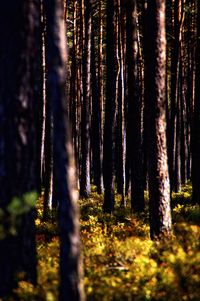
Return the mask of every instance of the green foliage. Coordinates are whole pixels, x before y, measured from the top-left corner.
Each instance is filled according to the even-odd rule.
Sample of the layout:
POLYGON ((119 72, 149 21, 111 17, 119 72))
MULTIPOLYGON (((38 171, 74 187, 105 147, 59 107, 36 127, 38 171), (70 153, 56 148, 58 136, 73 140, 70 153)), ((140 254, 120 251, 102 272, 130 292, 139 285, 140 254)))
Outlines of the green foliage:
MULTIPOLYGON (((82 250, 84 262, 84 283, 88 301, 145 301, 149 300, 174 301, 199 301, 200 260, 199 245, 200 238, 198 221, 199 215, 199 206, 191 206, 189 203, 191 192, 190 185, 188 188, 183 188, 182 192, 173 196, 173 206, 174 236, 171 240, 156 242, 151 241, 149 237, 149 227, 145 217, 131 214, 129 203, 127 208, 120 208, 120 197, 117 197, 116 211, 112 215, 104 214, 102 210, 103 197, 93 192, 90 199, 80 200, 81 216, 81 230, 82 250)), ((37 204, 38 217, 36 221, 37 231, 38 275, 38 284, 36 288, 21 280, 15 292, 20 301, 30 300, 58 301, 59 269, 59 243, 55 212, 49 212, 48 220, 44 223, 42 219, 42 198, 37 204)))
POLYGON ((31 208, 35 207, 37 198, 37 193, 35 192, 31 192, 24 194, 22 198, 16 198, 18 197, 13 198, 13 199, 9 205, 8 204, 7 210, 11 215, 15 215, 16 216, 21 215, 30 211, 31 208))
POLYGON ((187 184, 187 185, 182 186, 181 190, 177 193, 172 192, 172 207, 173 207, 178 204, 183 204, 185 205, 186 203, 190 203, 191 199, 192 192, 192 188, 191 184, 187 184))
MULTIPOLYGON (((191 212, 187 216, 183 216, 184 223, 176 221, 174 229, 176 235, 171 241, 152 242, 149 238, 149 226, 142 220, 134 215, 127 214, 119 221, 118 217, 119 213, 110 216, 104 215, 101 211, 101 202, 93 199, 91 205, 90 200, 84 200, 81 205, 86 213, 87 210, 91 213, 85 217, 81 224, 85 272, 85 284, 88 300, 97 301, 97 300, 108 301, 134 300, 138 301, 149 300, 175 300, 198 300, 200 292, 198 289, 200 266, 199 245, 199 226, 188 223, 188 218, 191 214, 193 206, 186 205, 185 210, 191 212)), ((183 212, 177 210, 178 207, 174 207, 177 221, 183 212)))
POLYGON ((15 196, 12 200, 5 209, 6 210, 0 209, 0 240, 5 238, 6 236, 11 235, 17 235, 17 229, 21 222, 21 217, 35 207, 38 196, 36 192, 27 192, 20 198, 15 196))
POLYGON ((57 219, 57 215, 55 211, 47 211, 47 221, 43 222, 43 196, 39 198, 37 205, 37 218, 35 222, 37 231, 36 237, 37 247, 37 256, 38 264, 37 268, 38 278, 38 285, 35 287, 31 284, 23 280, 19 281, 18 286, 14 292, 16 297, 10 300, 11 301, 19 300, 24 301, 56 301, 58 300, 59 270, 59 247, 58 228, 56 220, 57 219))

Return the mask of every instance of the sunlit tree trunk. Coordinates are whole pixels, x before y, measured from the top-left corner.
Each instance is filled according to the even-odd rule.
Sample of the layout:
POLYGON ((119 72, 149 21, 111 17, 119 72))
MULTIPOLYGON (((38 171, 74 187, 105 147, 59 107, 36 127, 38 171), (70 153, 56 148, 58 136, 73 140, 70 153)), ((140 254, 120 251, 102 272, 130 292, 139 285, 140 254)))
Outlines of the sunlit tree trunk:
POLYGON ((147 104, 148 117, 147 122, 148 146, 149 183, 150 228, 151 239, 164 235, 170 235, 172 230, 170 203, 170 188, 167 157, 166 132, 166 122, 165 83, 166 61, 166 49, 165 26, 165 0, 154 0, 148 3, 147 14, 149 30, 149 35, 147 43, 148 47, 148 54, 146 58, 148 78, 149 80, 147 104))
POLYGON ((45 128, 44 149, 44 165, 45 169, 44 176, 44 202, 43 217, 45 221, 47 217, 47 213, 48 209, 52 209, 53 188, 53 138, 52 134, 53 126, 51 109, 50 104, 48 99, 46 100, 45 117, 45 128))

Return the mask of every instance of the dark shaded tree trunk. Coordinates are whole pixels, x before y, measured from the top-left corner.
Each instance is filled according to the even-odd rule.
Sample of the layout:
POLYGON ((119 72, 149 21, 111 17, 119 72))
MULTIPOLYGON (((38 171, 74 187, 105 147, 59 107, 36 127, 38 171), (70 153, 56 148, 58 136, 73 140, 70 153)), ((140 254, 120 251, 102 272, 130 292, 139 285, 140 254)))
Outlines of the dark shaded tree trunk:
MULTIPOLYGON (((35 97, 38 93, 38 84, 36 75, 38 75, 38 49, 37 47, 40 43, 39 31, 40 21, 40 1, 22 1, 17 0, 9 3, 0 2, 0 17, 1 23, 0 32, 2 40, 0 47, 0 150, 0 208, 5 212, 4 221, 18 214, 17 210, 9 214, 8 205, 12 203, 13 198, 18 198, 19 206, 24 209, 24 199, 28 196, 35 198, 32 194, 38 189, 39 164, 38 153, 38 132, 36 129, 36 124, 39 119, 39 99, 35 97)), ((9 232, 9 222, 5 227, 5 237, 0 239, 0 297, 4 297, 10 292, 13 287, 16 272, 21 271, 25 272, 25 278, 35 284, 36 282, 36 264, 35 239, 34 210, 30 207, 29 212, 18 215, 18 224, 14 225, 17 234, 13 237, 9 232)))
POLYGON ((180 125, 181 127, 180 120, 180 84, 179 80, 180 68, 180 60, 179 62, 179 68, 178 73, 177 88, 176 105, 176 109, 175 128, 175 132, 174 141, 175 145, 174 146, 174 176, 173 187, 175 192, 178 192, 180 189, 181 185, 181 181, 180 164, 181 164, 180 159, 180 140, 181 130, 180 125))
MULTIPOLYGON (((104 59, 103 52, 103 20, 103 7, 102 2, 103 1, 99 0, 99 6, 98 4, 99 13, 99 17, 98 15, 99 22, 98 27, 99 25, 98 42, 98 91, 99 101, 101 116, 100 115, 101 121, 101 143, 102 141, 101 148, 101 152, 102 178, 103 176, 103 121, 104 101, 104 89, 103 70, 103 57, 104 59)), ((102 189, 103 187, 103 183, 102 184, 102 189)), ((103 177, 102 180, 103 181, 103 177)))
POLYGON ((37 38, 34 39, 36 39, 40 41, 40 42, 37 48, 37 61, 36 78, 35 95, 35 99, 39 99, 39 106, 38 119, 37 124, 38 124, 37 128, 38 134, 37 132, 38 142, 37 141, 38 149, 38 153, 37 157, 38 163, 37 161, 38 166, 37 170, 38 176, 37 174, 38 180, 38 188, 39 194, 41 194, 43 183, 43 156, 42 152, 43 148, 43 139, 42 141, 43 133, 42 129, 43 127, 43 109, 45 94, 44 88, 45 78, 44 80, 45 74, 45 66, 43 66, 43 57, 44 51, 43 53, 44 47, 43 49, 45 23, 43 11, 43 5, 42 0, 38 1, 39 8, 39 24, 37 34, 37 38))
POLYGON ((147 160, 148 162, 147 153, 148 148, 147 133, 147 119, 148 115, 147 106, 146 106, 148 99, 149 83, 147 68, 148 50, 148 29, 147 8, 147 1, 143 0, 142 11, 142 23, 143 37, 142 41, 143 47, 144 67, 144 91, 143 100, 144 104, 143 113, 143 139, 142 143, 143 153, 143 169, 144 167, 143 176, 144 180, 143 185, 144 189, 148 189, 147 184, 148 186, 148 165, 147 160))
POLYGON ((46 65, 45 58, 46 60, 45 49, 45 39, 46 23, 44 11, 43 2, 41 4, 41 54, 40 52, 41 58, 41 88, 42 90, 41 95, 42 93, 41 105, 40 103, 42 115, 41 118, 42 119, 39 127, 40 133, 40 137, 39 135, 40 141, 40 177, 41 181, 40 186, 41 184, 40 190, 44 185, 44 181, 45 181, 44 177, 45 169, 44 151, 45 133, 46 113, 46 65))
POLYGON ((193 117, 192 148, 192 188, 193 186, 192 203, 195 204, 200 204, 200 150, 200 84, 199 86, 200 80, 200 4, 198 0, 197 11, 197 36, 196 57, 196 65, 195 92, 194 113, 193 117))
POLYGON ((62 0, 54 0, 50 1, 46 0, 45 4, 47 19, 47 68, 48 72, 47 77, 47 96, 52 106, 53 112, 53 121, 54 125, 53 134, 54 159, 55 173, 55 177, 57 185, 57 195, 59 206, 60 247, 60 267, 61 279, 59 300, 63 301, 70 300, 83 300, 83 296, 82 291, 80 275, 80 249, 79 226, 77 207, 77 193, 74 162, 72 154, 72 143, 70 135, 70 129, 67 116, 67 100, 65 95, 67 50, 66 47, 66 35, 64 23, 64 9, 62 0))
POLYGON ((116 52, 118 71, 117 70, 116 91, 117 117, 116 118, 117 122, 116 127, 116 163, 117 161, 116 168, 116 175, 117 189, 121 196, 121 205, 125 207, 125 156, 126 158, 125 149, 125 107, 124 103, 125 99, 124 80, 124 59, 122 29, 124 26, 124 19, 122 16, 122 10, 121 6, 122 6, 121 0, 117 0, 116 5, 116 52))
MULTIPOLYGON (((194 14, 186 14, 187 18, 186 19, 186 25, 187 29, 186 33, 187 37, 187 44, 186 48, 188 52, 187 61, 187 77, 186 112, 187 120, 186 135, 187 151, 188 155, 187 164, 187 178, 190 179, 192 178, 191 172, 192 166, 192 143, 193 145, 192 139, 193 133, 192 135, 193 121, 193 113, 195 98, 195 63, 196 47, 193 46, 196 44, 196 26, 198 27, 196 23, 196 13, 192 13, 194 14)), ((197 3, 186 0, 186 5, 191 9, 189 10, 194 10, 194 8, 196 8, 197 3)))
POLYGON ((77 109, 78 105, 77 101, 78 97, 78 85, 77 70, 78 64, 77 59, 78 55, 77 50, 77 6, 77 0, 73 2, 73 42, 71 60, 72 60, 71 67, 70 97, 69 106, 70 106, 69 113, 70 118, 72 125, 72 134, 73 146, 76 162, 76 167, 77 173, 79 176, 79 168, 78 163, 79 159, 78 138, 78 118, 77 109))
POLYGON ((142 148, 142 131, 141 127, 142 123, 142 100, 139 91, 139 78, 138 62, 139 58, 137 38, 137 6, 135 0, 130 0, 127 5, 127 48, 128 82, 128 118, 130 149, 129 153, 131 154, 131 206, 133 210, 140 211, 144 211, 144 199, 143 176, 143 171, 142 148))
POLYGON ((116 102, 115 104, 116 96, 116 81, 115 52, 115 42, 114 21, 115 23, 114 14, 114 0, 108 0, 106 6, 107 19, 106 22, 106 64, 107 68, 106 85, 105 115, 104 135, 103 150, 103 165, 104 191, 104 202, 103 206, 104 212, 111 213, 114 209, 114 200, 115 178, 115 166, 114 162, 115 146, 115 133, 116 111, 116 102))
POLYGON ((92 21, 92 25, 91 46, 91 73, 92 95, 92 130, 91 128, 92 136, 92 149, 93 167, 94 179, 94 183, 97 187, 97 192, 101 195, 103 188, 102 164, 102 144, 101 121, 101 104, 99 95, 101 87, 98 87, 98 84, 96 70, 96 60, 95 39, 94 40, 95 34, 94 29, 95 21, 93 17, 92 21))
MULTIPOLYGON (((187 31, 186 36, 187 34, 186 40, 187 40, 186 44, 186 48, 188 52, 187 59, 187 74, 186 78, 187 82, 186 83, 187 87, 186 94, 186 121, 187 119, 186 128, 186 134, 187 156, 187 164, 186 168, 187 172, 187 179, 191 179, 191 152, 192 154, 191 147, 192 143, 191 142, 191 133, 193 116, 194 94, 194 77, 195 71, 194 73, 195 61, 195 47, 193 47, 195 39, 195 35, 194 24, 196 25, 196 22, 194 22, 194 15, 188 14, 186 20, 187 31)), ((186 5, 188 5, 192 10, 192 6, 191 1, 187 0, 186 5)))
POLYGON ((187 90, 185 78, 183 61, 184 55, 182 49, 181 53, 180 64, 180 126, 181 130, 180 137, 180 160, 181 164, 180 168, 181 180, 181 184, 185 184, 187 180, 187 165, 188 155, 187 151, 186 132, 187 123, 186 116, 186 88, 187 90))
POLYGON ((90 173, 90 111, 91 77, 91 72, 90 74, 91 68, 91 23, 92 21, 91 16, 92 0, 86 0, 85 3, 85 43, 83 57, 83 101, 82 105, 81 124, 81 156, 82 154, 81 163, 81 168, 80 191, 80 195, 83 197, 89 197, 91 192, 90 173))
POLYGON ((148 98, 146 103, 148 114, 147 126, 148 142, 148 155, 149 177, 149 192, 150 198, 149 202, 150 210, 150 230, 151 238, 155 238, 164 235, 170 235, 172 230, 170 203, 170 188, 167 157, 166 132, 166 122, 165 83, 166 61, 166 49, 165 26, 165 0, 154 0, 148 3, 147 13, 149 30, 147 45, 148 45, 148 55, 146 58, 148 77, 149 81, 148 92, 148 98))
POLYGON ((184 18, 184 9, 183 5, 184 1, 178 0, 173 2, 174 14, 174 25, 172 29, 172 33, 171 33, 174 37, 172 41, 171 64, 171 104, 170 117, 169 140, 169 170, 170 174, 171 190, 175 189, 177 191, 180 187, 180 172, 176 169, 179 168, 179 162, 177 162, 177 158, 179 160, 180 155, 178 153, 180 149, 177 133, 179 132, 179 116, 177 116, 179 108, 178 109, 179 103, 178 104, 179 90, 179 83, 180 61, 180 55, 182 35, 182 29, 184 18))

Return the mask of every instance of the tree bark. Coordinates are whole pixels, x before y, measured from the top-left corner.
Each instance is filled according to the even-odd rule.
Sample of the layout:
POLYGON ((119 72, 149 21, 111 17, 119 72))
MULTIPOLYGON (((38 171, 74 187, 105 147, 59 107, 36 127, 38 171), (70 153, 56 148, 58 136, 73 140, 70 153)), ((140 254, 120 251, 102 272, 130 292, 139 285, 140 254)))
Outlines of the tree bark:
POLYGON ((143 171, 142 148, 142 128, 141 130, 142 122, 142 112, 142 100, 139 91, 139 75, 138 56, 137 29, 137 7, 136 2, 137 1, 133 0, 128 2, 127 9, 127 54, 128 76, 128 98, 129 102, 128 104, 129 110, 128 114, 129 134, 130 145, 129 146, 131 150, 130 152, 132 157, 131 160, 131 204, 132 210, 140 211, 144 211, 144 200, 143 177, 143 171))
POLYGON ((148 44, 147 68, 149 83, 148 97, 147 102, 148 120, 147 124, 148 144, 148 155, 149 177, 149 191, 150 227, 151 239, 165 235, 170 235, 172 230, 170 203, 170 188, 167 157, 166 132, 166 122, 165 83, 166 61, 166 48, 165 25, 165 0, 154 0, 148 3, 147 13, 148 15, 148 25, 151 30, 149 33, 148 44))
POLYGON ((199 86, 200 78, 200 4, 198 0, 197 11, 197 36, 196 57, 196 63, 195 94, 194 111, 193 120, 193 124, 192 151, 192 184, 193 188, 192 201, 193 204, 200 204, 200 155, 199 157, 200 151, 200 84, 199 86))
POLYGON ((95 20, 96 19, 92 18, 92 25, 91 48, 91 73, 92 95, 92 127, 91 131, 92 135, 92 151, 93 165, 94 183, 97 187, 97 192, 101 195, 103 188, 102 163, 102 138, 101 115, 101 99, 99 95, 101 93, 102 87, 98 86, 98 82, 96 70, 96 61, 95 38, 95 29, 94 31, 95 20))
POLYGON ((72 145, 66 107, 67 101, 65 93, 66 77, 66 60, 67 62, 66 36, 64 24, 64 9, 62 0, 53 0, 51 1, 45 0, 45 5, 47 17, 47 67, 48 71, 47 78, 47 95, 53 108, 53 121, 54 125, 53 134, 55 177, 57 185, 57 195, 59 206, 60 247, 60 268, 61 278, 59 298, 60 301, 72 300, 76 301, 83 300, 83 295, 80 276, 80 247, 79 226, 77 206, 77 191, 75 175, 75 168, 72 150, 72 145))
POLYGON ((108 0, 106 6, 107 19, 106 22, 106 64, 107 68, 106 85, 105 117, 104 133, 103 162, 104 192, 104 202, 103 206, 104 212, 111 213, 114 209, 114 200, 115 178, 115 167, 114 163, 115 145, 115 134, 116 112, 116 81, 115 52, 115 42, 114 21, 115 23, 114 14, 114 0, 108 0))
POLYGON ((83 197, 89 197, 91 192, 90 173, 90 110, 91 76, 91 22, 92 22, 91 18, 91 14, 92 0, 85 0, 85 30, 86 28, 85 37, 85 44, 83 58, 83 101, 82 105, 81 126, 81 156, 82 154, 81 163, 81 169, 80 190, 80 195, 83 197))
MULTIPOLYGON (((37 79, 38 71, 38 46, 41 40, 39 36, 40 16, 40 1, 27 1, 15 0, 17 1, 5 3, 1 1, 0 6, 0 16, 1 24, 0 31, 2 42, 0 48, 0 151, 0 207, 6 215, 5 220, 18 214, 16 210, 9 215, 9 211, 8 207, 14 198, 18 198, 21 207, 24 208, 24 198, 38 189, 38 174, 39 166, 38 151, 39 147, 38 142, 38 132, 36 126, 39 116, 39 99, 36 97, 38 85, 37 79)), ((14 285, 14 281, 16 272, 21 271, 25 272, 25 279, 30 281, 35 284, 36 282, 36 261, 35 238, 34 211, 30 206, 30 210, 26 213, 22 213, 18 218, 19 224, 14 226, 16 231, 16 236, 12 236, 9 232, 10 225, 5 225, 5 238, 0 240, 0 297, 3 297, 10 293, 14 285)))

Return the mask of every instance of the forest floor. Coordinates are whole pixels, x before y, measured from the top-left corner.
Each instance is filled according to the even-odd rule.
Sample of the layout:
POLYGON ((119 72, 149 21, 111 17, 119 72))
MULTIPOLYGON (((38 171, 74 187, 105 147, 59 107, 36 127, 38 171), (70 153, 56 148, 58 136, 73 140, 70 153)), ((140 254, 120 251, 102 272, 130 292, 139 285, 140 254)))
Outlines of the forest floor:
MULTIPOLYGON (((121 209, 119 196, 116 196, 116 207, 115 212, 112 216, 103 214, 102 209, 102 197, 93 192, 89 199, 80 200, 81 220, 81 234, 84 269, 84 282, 86 294, 88 301, 133 301, 159 300, 168 301, 198 301, 200 294, 200 210, 199 206, 190 206, 191 192, 191 185, 186 185, 178 194, 173 194, 172 209, 174 236, 170 241, 152 242, 149 237, 148 211, 139 216, 130 213, 130 208, 128 200, 126 209, 121 209)), ((58 228, 56 222, 56 216, 55 212, 50 212, 47 223, 42 221, 42 198, 37 204, 38 216, 36 221, 37 229, 38 275, 38 285, 35 289, 31 284, 24 281, 19 281, 18 288, 14 291, 20 301, 34 301, 38 300, 45 301, 58 301, 59 267, 59 245, 58 228)))

